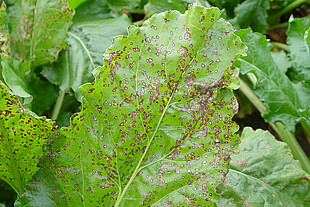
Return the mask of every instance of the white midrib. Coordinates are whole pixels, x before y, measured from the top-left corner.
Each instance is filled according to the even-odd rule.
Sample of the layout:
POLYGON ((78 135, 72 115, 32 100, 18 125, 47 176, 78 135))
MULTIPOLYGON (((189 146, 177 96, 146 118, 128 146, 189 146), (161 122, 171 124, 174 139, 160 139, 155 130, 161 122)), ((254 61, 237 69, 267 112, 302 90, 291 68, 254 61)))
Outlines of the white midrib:
POLYGON ((89 57, 92 67, 95 68, 95 66, 92 58, 90 54, 90 52, 87 48, 83 41, 76 35, 71 32, 66 32, 73 37, 80 42, 80 43, 84 49, 87 54, 88 58, 89 57))

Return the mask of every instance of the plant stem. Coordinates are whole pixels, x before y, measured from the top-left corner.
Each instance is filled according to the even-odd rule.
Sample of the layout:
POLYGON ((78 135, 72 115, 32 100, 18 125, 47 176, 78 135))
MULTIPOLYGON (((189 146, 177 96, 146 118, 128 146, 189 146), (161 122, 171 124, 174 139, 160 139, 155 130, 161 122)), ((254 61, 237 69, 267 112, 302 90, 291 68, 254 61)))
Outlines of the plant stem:
POLYGON ((292 10, 302 4, 306 2, 308 0, 297 0, 288 5, 280 11, 273 15, 268 18, 268 21, 271 21, 280 17, 284 14, 287 13, 287 12, 292 10))
POLYGON ((277 24, 270 27, 267 29, 269 30, 277 28, 287 28, 289 24, 287 23, 289 22, 285 22, 283 23, 277 24))
POLYGON ((287 45, 283 43, 277 42, 271 42, 272 45, 287 52, 288 52, 287 45))
MULTIPOLYGON (((274 123, 269 123, 269 124, 275 131, 283 141, 287 143, 295 159, 300 161, 302 167, 306 172, 310 174, 310 162, 308 158, 305 153, 300 146, 295 137, 290 131, 284 129, 284 127, 282 123, 278 123, 272 124, 274 123)), ((266 108, 264 105, 254 93, 248 85, 241 79, 240 80, 240 90, 249 100, 257 109, 262 115, 266 110, 266 108)))
POLYGON ((276 127, 280 130, 280 136, 283 141, 287 143, 290 148, 295 159, 300 161, 301 164, 303 169, 309 174, 310 174, 310 163, 308 158, 305 154, 303 150, 300 146, 295 137, 290 131, 286 130, 283 124, 278 122, 279 123, 275 123, 276 127))
POLYGON ((52 119, 55 120, 58 118, 59 113, 62 106, 65 94, 65 90, 61 90, 60 88, 59 95, 55 104, 52 115, 52 119))

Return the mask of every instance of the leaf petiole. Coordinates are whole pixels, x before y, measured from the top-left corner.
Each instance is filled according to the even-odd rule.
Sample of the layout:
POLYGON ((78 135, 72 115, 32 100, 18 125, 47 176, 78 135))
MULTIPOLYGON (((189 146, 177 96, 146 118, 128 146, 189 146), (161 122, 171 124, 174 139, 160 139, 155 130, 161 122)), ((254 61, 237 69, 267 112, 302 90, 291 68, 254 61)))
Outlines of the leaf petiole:
MULTIPOLYGON (((295 137, 290 131, 286 130, 285 129, 283 124, 278 122, 276 123, 269 123, 269 124, 275 131, 283 141, 287 143, 292 152, 293 155, 295 159, 300 161, 302 168, 308 173, 310 173, 310 162, 308 158, 305 153, 300 146, 295 137)), ((264 105, 254 93, 248 85, 240 78, 240 90, 249 100, 257 109, 262 115, 266 110, 266 108, 264 105)))
POLYGON ((65 90, 60 89, 59 94, 59 95, 55 104, 52 115, 52 120, 56 120, 57 119, 62 106, 65 94, 65 90))

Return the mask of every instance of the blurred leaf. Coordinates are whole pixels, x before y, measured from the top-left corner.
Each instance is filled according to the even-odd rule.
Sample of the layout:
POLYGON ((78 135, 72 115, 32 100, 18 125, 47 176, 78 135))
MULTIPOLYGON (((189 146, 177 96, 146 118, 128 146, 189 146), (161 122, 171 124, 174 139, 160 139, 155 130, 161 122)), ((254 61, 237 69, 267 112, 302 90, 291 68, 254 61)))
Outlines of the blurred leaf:
POLYGON ((169 0, 171 1, 163 0, 149 0, 149 2, 144 6, 145 12, 147 17, 149 17, 155 13, 158 13, 163 12, 169 10, 177 10, 183 13, 187 10, 187 7, 188 3, 192 3, 196 2, 194 0, 190 1, 186 0, 169 0))
POLYGON ((81 103, 77 101, 74 95, 69 93, 64 97, 63 105, 62 105, 60 113, 57 119, 56 120, 57 125, 60 127, 65 126, 69 126, 70 124, 70 117, 76 112, 81 110, 81 103))
POLYGON ((291 63, 290 63, 288 58, 286 54, 282 49, 280 52, 271 52, 271 57, 272 55, 273 60, 276 64, 277 66, 281 71, 281 72, 285 74, 287 72, 288 68, 292 67, 291 66, 291 63))
POLYGON ((287 33, 287 41, 290 59, 292 65, 296 70, 298 72, 305 75, 305 78, 310 81, 310 52, 306 50, 308 49, 304 43, 304 38, 305 32, 309 29, 310 25, 310 18, 304 17, 306 18, 295 19, 289 22, 289 27, 287 33))
POLYGON ((38 169, 37 164, 42 155, 42 147, 46 140, 46 137, 51 134, 54 128, 52 121, 46 121, 45 118, 34 118, 24 110, 19 102, 17 97, 12 95, 7 92, 4 86, 0 85, 0 160, 0 179, 5 181, 20 195, 23 191, 27 183, 38 169))
POLYGON ((294 160, 288 147, 285 143, 277 141, 268 131, 258 130, 254 131, 248 127, 243 130, 241 138, 241 143, 238 150, 239 154, 232 155, 231 159, 229 172, 223 185, 218 186, 218 190, 222 191, 222 196, 217 204, 222 207, 227 206, 286 206, 303 207, 310 205, 310 177, 301 167, 299 161, 294 160))
POLYGON ((141 0, 107 0, 109 6, 114 13, 123 13, 125 9, 126 10, 131 10, 139 7, 141 0))
POLYGON ((236 66, 240 67, 242 75, 249 72, 254 73, 258 80, 254 90, 255 93, 267 108, 267 109, 263 116, 266 121, 274 123, 278 121, 282 121, 288 130, 295 131, 295 124, 304 120, 309 126, 310 122, 309 108, 310 98, 310 93, 307 94, 302 92, 310 89, 303 83, 300 84, 307 88, 302 88, 292 83, 288 78, 277 66, 273 60, 267 45, 267 40, 262 34, 256 33, 252 33, 249 29, 245 30, 236 31, 236 33, 248 47, 247 56, 242 58, 236 62, 236 66))
POLYGON ((47 110, 51 109, 51 107, 56 101, 59 93, 57 87, 46 80, 42 80, 37 76, 33 75, 27 80, 27 84, 29 92, 33 97, 33 100, 31 104, 31 110, 37 114, 40 115, 44 115, 47 110))
MULTIPOLYGON (((78 89, 84 83, 93 81, 93 77, 91 73, 95 68, 103 64, 102 55, 108 46, 110 46, 113 37, 121 34, 125 34, 127 28, 131 23, 127 16, 124 15, 115 19, 103 19, 99 20, 75 22, 70 29, 68 41, 69 46, 67 50, 61 53, 58 61, 50 66, 45 66, 42 71, 41 74, 54 84, 59 85, 61 90, 67 90, 71 88, 75 92, 79 92, 78 89)), ((77 93, 78 99, 80 102, 81 97, 80 93, 77 93)))
POLYGON ((94 73, 96 78, 95 83, 83 85, 80 89, 84 97, 82 111, 72 116, 70 127, 62 128, 49 144, 50 148, 43 173, 55 176, 50 182, 40 179, 41 174, 35 178, 18 202, 24 206, 34 202, 36 196, 47 198, 53 201, 55 206, 120 206, 197 205, 208 206, 213 205, 218 198, 215 189, 227 171, 229 157, 238 142, 236 123, 231 121, 237 109, 237 103, 230 89, 233 84, 238 84, 237 77, 238 72, 232 65, 233 61, 245 53, 245 48, 229 23, 221 18, 219 9, 215 8, 208 9, 194 5, 183 15, 176 11, 167 12, 152 16, 142 27, 129 27, 128 36, 114 38, 114 43, 105 53, 103 66, 96 69, 94 73), (43 190, 39 192, 34 189, 40 186, 43 190), (54 189, 49 191, 43 189, 54 189))
POLYGON ((112 16, 110 12, 111 10, 108 5, 107 0, 88 0, 80 5, 80 6, 76 8, 76 12, 73 18, 73 22, 77 22, 91 20, 98 19, 96 20, 102 19, 111 18, 112 16))
POLYGON ((70 8, 75 9, 82 3, 88 0, 68 0, 68 5, 69 3, 70 8))
POLYGON ((310 26, 309 29, 305 32, 304 37, 304 43, 308 52, 310 52, 310 48, 309 50, 310 44, 310 26))
POLYGON ((9 34, 8 30, 7 17, 6 10, 6 6, 4 2, 2 0, 0 3, 0 47, 1 55, 6 56, 6 57, 10 56, 9 38, 8 35, 9 34))
POLYGON ((18 0, 13 6, 9 7, 9 18, 11 25, 11 29, 10 33, 12 40, 11 48, 15 58, 28 61, 32 69, 39 65, 55 61, 60 50, 66 47, 66 33, 72 18, 72 10, 67 5, 66 0, 18 0))
POLYGON ((234 10, 235 14, 235 18, 232 21, 234 25, 238 25, 241 29, 250 27, 255 31, 263 33, 265 33, 266 28, 268 27, 267 18, 268 16, 267 11, 270 7, 269 0, 245 0, 245 1, 238 5, 234 10))

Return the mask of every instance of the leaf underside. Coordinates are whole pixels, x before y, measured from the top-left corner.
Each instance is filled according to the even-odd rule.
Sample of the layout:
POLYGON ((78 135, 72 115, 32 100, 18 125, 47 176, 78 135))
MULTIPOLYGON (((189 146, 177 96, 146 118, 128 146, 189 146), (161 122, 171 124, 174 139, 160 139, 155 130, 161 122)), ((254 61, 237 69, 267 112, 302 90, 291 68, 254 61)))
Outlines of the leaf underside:
POLYGON ((277 141, 269 132, 261 130, 254 131, 250 128, 244 128, 241 138, 241 143, 238 149, 239 153, 232 156, 230 164, 230 169, 225 181, 224 185, 219 186, 219 190, 223 193, 218 203, 218 206, 297 206, 310 206, 310 177, 301 167, 299 162, 293 159, 288 147, 285 143, 277 141))
POLYGON ((104 54, 104 65, 94 71, 96 82, 80 87, 83 97, 83 111, 72 116, 70 126, 61 130, 51 141, 47 156, 43 162, 46 167, 39 173, 16 204, 21 205, 37 205, 34 196, 39 194, 55 206, 125 206, 198 205, 209 206, 214 204, 218 198, 215 189, 227 172, 229 157, 239 140, 235 132, 239 127, 231 120, 237 109, 237 102, 230 89, 238 83, 237 77, 238 72, 233 66, 233 62, 245 52, 245 47, 235 35, 231 25, 220 17, 220 11, 216 8, 205 8, 194 5, 183 15, 176 11, 167 12, 155 15, 144 23, 142 27, 129 27, 127 37, 118 36, 104 54), (54 176, 53 182, 46 182, 44 175, 54 176), (41 191, 36 190, 39 184, 41 191), (52 193, 49 189, 55 189, 52 193))

